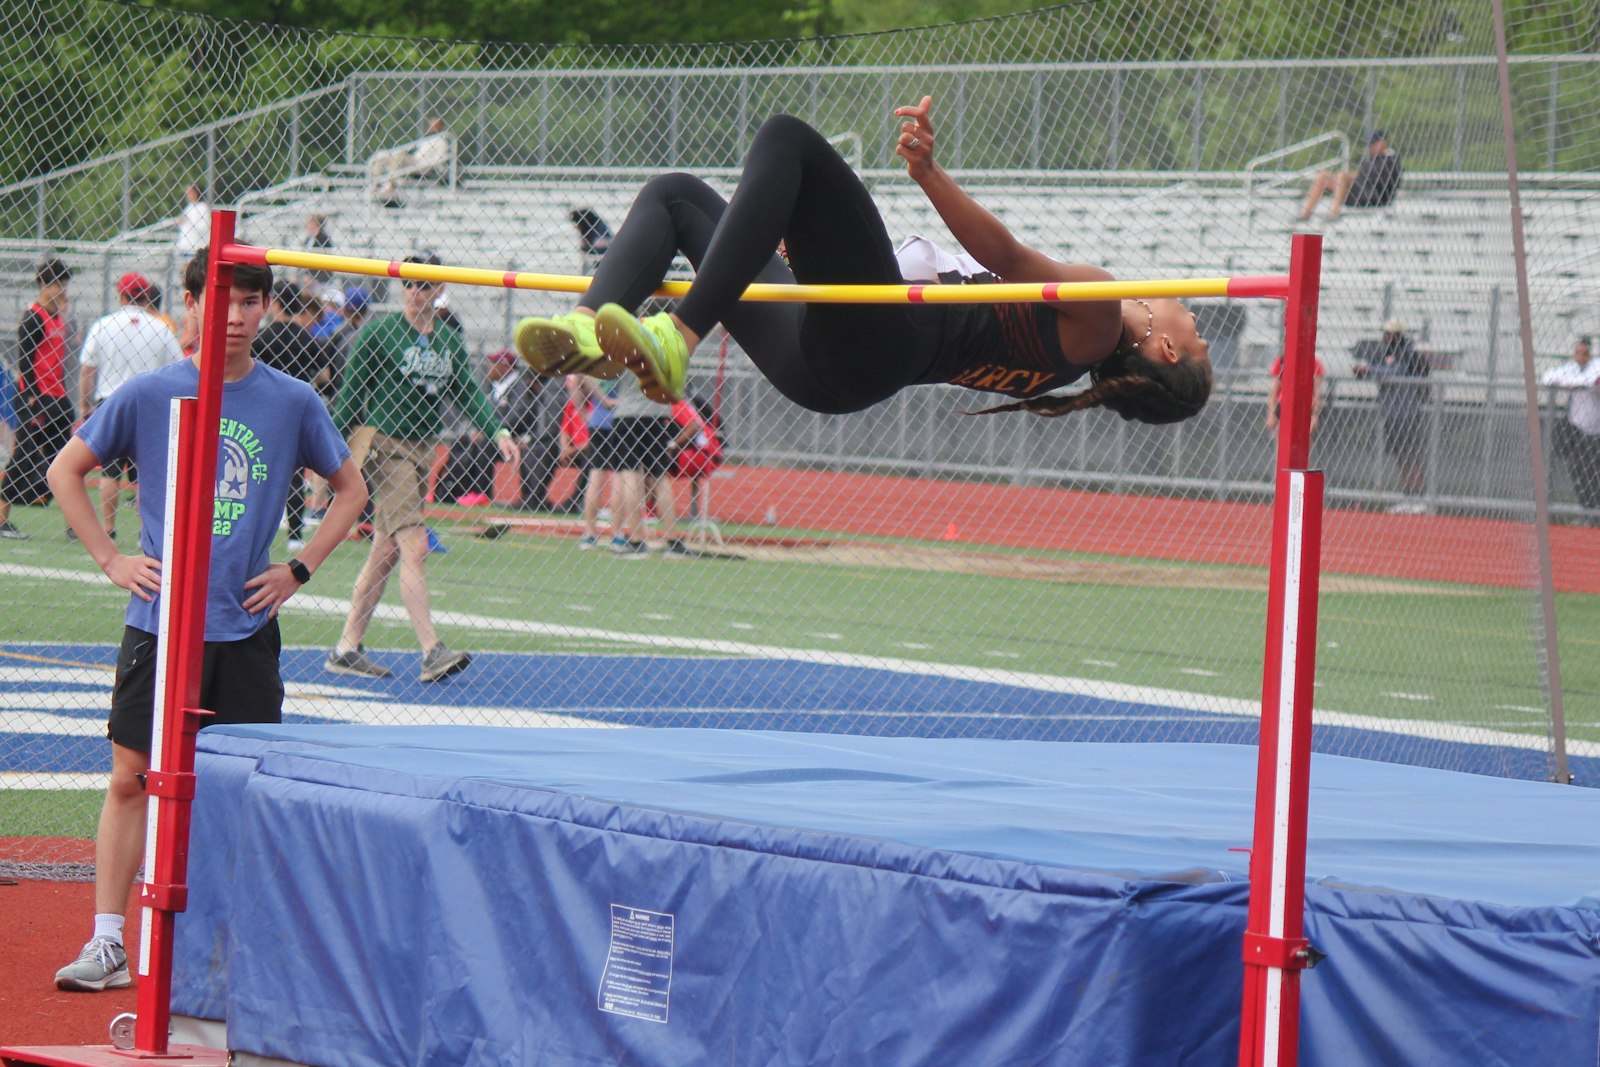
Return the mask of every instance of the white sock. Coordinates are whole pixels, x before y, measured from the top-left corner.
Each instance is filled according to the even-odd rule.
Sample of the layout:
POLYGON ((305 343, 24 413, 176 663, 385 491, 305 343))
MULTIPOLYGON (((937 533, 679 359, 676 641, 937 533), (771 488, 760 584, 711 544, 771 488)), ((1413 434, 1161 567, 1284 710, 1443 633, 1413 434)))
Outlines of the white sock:
POLYGON ((94 937, 110 939, 120 945, 123 944, 123 934, 125 923, 125 918, 122 914, 102 913, 96 913, 94 917, 94 937))

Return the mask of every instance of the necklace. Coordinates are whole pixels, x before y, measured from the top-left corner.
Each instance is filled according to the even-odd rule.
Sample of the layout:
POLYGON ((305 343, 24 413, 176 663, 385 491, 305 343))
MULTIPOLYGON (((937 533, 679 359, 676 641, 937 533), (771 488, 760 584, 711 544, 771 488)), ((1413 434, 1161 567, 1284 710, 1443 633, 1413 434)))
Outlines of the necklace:
POLYGON ((1153 308, 1146 300, 1134 298, 1133 302, 1142 306, 1147 314, 1147 327, 1145 335, 1137 341, 1131 342, 1128 347, 1133 348, 1138 348, 1153 335, 1153 308))

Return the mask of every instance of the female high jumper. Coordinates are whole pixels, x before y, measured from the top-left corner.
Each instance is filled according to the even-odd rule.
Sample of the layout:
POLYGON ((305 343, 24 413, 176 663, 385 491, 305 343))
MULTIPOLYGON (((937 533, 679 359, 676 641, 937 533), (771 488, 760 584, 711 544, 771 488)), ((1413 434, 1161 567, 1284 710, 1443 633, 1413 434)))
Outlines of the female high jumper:
MULTIPOLYGON (((855 305, 740 302, 749 283, 904 284, 894 247, 870 195, 855 173, 819 133, 797 118, 779 114, 757 132, 731 202, 691 175, 673 172, 644 185, 574 312, 519 322, 514 344, 528 365, 543 374, 635 372, 647 397, 665 404, 682 397, 689 355, 712 326, 720 321, 777 389, 800 406, 822 413, 858 412, 914 384, 951 383, 1019 398, 986 411, 1024 410, 1051 417, 1097 406, 1149 424, 1189 419, 1204 407, 1213 383, 1207 343, 1197 333, 1194 315, 1173 299, 1040 303, 855 305), (636 309, 657 289, 679 252, 696 268, 693 282, 674 312, 636 319, 636 309), (1075 395, 1046 395, 1087 375, 1093 384, 1075 395), (775 252, 783 242, 788 264, 775 252)), ((930 96, 894 111, 904 120, 895 151, 962 247, 986 270, 1008 282, 1106 282, 1112 275, 1093 265, 1061 263, 1021 243, 935 161, 930 96)))

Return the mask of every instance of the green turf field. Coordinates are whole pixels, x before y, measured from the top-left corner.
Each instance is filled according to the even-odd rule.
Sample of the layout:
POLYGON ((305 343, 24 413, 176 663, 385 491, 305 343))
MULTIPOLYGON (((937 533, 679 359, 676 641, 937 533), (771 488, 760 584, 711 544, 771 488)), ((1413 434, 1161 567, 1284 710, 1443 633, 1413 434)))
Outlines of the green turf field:
POLYGON ((4 791, 4 802, 0 804, 0 837, 54 837, 90 839, 94 836, 104 794, 104 790, 32 790, 17 789, 4 791))
MULTIPOLYGON (((1003 559, 1005 550, 907 542, 853 542, 903 551, 938 550, 944 562, 937 568, 778 559, 619 560, 602 551, 580 553, 570 537, 511 535, 490 541, 445 521, 434 526, 451 551, 429 557, 434 613, 442 634, 456 647, 480 650, 734 654, 768 648, 838 651, 888 659, 1062 676, 1249 701, 1259 699, 1264 626, 1263 576, 1238 569, 1162 564, 1165 574, 1182 576, 1182 586, 1129 585, 958 572, 964 558, 1003 559)), ((1536 604, 1528 591, 1361 580, 1358 591, 1343 591, 1332 577, 1320 603, 1318 710, 1543 733, 1545 726, 1535 635, 1536 604)), ((25 620, 7 628, 14 640, 110 642, 119 629, 125 594, 107 583, 11 575, 6 580, 13 602, 30 606, 25 620)), ((1563 594, 1559 601, 1564 691, 1570 738, 1600 742, 1599 597, 1563 594)), ((331 645, 343 620, 332 602, 347 599, 366 547, 350 542, 325 565, 304 594, 324 598, 322 610, 290 610, 285 622, 285 643, 311 647, 331 645)), ((18 514, 40 536, 5 548, 0 564, 66 569, 91 578, 98 573, 81 549, 61 542, 55 514, 28 508, 18 514)), ((366 640, 370 648, 414 648, 409 626, 398 620, 375 623, 366 640)), ((1010 554, 1021 561, 1109 562, 1034 551, 1010 554)), ((817 531, 763 530, 727 532, 814 537, 817 531)), ((385 603, 399 605, 392 587, 385 603)))
MULTIPOLYGON (((1061 676, 1246 701, 1259 700, 1264 626, 1263 575, 1231 568, 1178 567, 1183 587, 1101 584, 882 564, 719 558, 627 561, 599 552, 579 552, 571 538, 513 535, 490 541, 443 521, 434 527, 451 551, 430 557, 429 572, 439 630, 456 646, 484 651, 703 654, 754 654, 765 648, 840 651, 889 660, 1061 676)), ((1320 607, 1317 709, 1541 735, 1547 729, 1535 647, 1536 603, 1529 592, 1363 581, 1355 592, 1330 579, 1320 607)), ((126 594, 106 582, 79 546, 63 543, 55 513, 21 508, 17 516, 36 538, 0 549, 0 564, 71 573, 72 579, 6 573, 7 601, 26 608, 9 614, 0 637, 11 640, 110 643, 119 631, 126 594)), ((1600 596, 1560 595, 1558 605, 1568 738, 1600 743, 1600 596)), ((11 790, 0 805, 0 836, 91 838, 101 799, 98 790, 11 790)), ((290 610, 283 624, 287 644, 321 648, 335 639, 365 545, 343 545, 304 592, 324 606, 290 610)), ((1127 563, 1066 555, 870 541, 910 553, 933 547, 950 559, 1127 563)), ((376 622, 367 636, 371 647, 410 649, 415 641, 404 621, 376 622)), ((729 530, 730 535, 815 537, 816 531, 729 530)))

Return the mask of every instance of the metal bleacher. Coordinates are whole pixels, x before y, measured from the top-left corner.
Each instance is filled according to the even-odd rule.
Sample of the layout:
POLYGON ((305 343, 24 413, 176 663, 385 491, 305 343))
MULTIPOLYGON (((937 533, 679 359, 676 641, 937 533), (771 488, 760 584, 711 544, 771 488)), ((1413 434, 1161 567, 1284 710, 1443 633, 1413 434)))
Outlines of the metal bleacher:
MULTIPOLYGON (((1337 223, 1318 225, 1325 238, 1320 350, 1332 374, 1346 372, 1354 343, 1372 337, 1388 317, 1401 316, 1446 368, 1468 377, 1515 375, 1520 346, 1508 202, 1504 191, 1452 187, 1448 176, 1412 175, 1394 204, 1384 209, 1349 209, 1337 223)), ((257 244, 298 245, 307 212, 328 214, 339 252, 390 260, 424 249, 442 249, 448 261, 498 269, 580 274, 584 265, 568 211, 589 206, 617 228, 645 172, 539 173, 509 168, 464 168, 458 185, 410 184, 399 209, 374 202, 362 177, 338 171, 308 176, 241 198, 241 234, 257 244)), ((1230 175, 1120 183, 1114 175, 1030 175, 1027 184, 991 172, 964 176, 969 189, 1024 241, 1062 260, 1096 263, 1125 278, 1267 273, 1284 270, 1301 193, 1291 186, 1252 194, 1230 175)), ((1574 334, 1592 328, 1600 198, 1581 191, 1533 189, 1523 195, 1536 351, 1552 355, 1566 352, 1574 334)), ((125 269, 143 269, 176 289, 177 277, 156 236, 140 232, 102 245, 74 286, 77 312, 94 316, 114 306, 111 283, 125 269)), ((503 344, 518 316, 563 306, 565 297, 456 286, 450 296, 475 349, 503 344)), ((920 232, 942 243, 954 243, 919 189, 893 170, 864 173, 894 239, 920 232)), ((1240 367, 1262 366, 1280 344, 1281 316, 1274 307, 1253 305, 1239 347, 1240 367)), ((4 287, 22 306, 29 287, 19 274, 4 287)), ((737 174, 727 170, 710 178, 728 193, 737 174)))
MULTIPOLYGON (((1430 347, 1449 356, 1452 368, 1470 374, 1485 373, 1492 358, 1513 359, 1518 346, 1511 227, 1504 192, 1434 191, 1420 181, 1386 209, 1347 211, 1337 223, 1322 225, 1325 253, 1321 348, 1332 372, 1345 370, 1353 343, 1372 336, 1387 317, 1403 317, 1430 347)), ((1164 188, 1112 184, 1040 186, 975 180, 968 187, 1026 242, 1064 260, 1096 262, 1121 277, 1205 276, 1283 271, 1300 197, 1293 188, 1251 196, 1234 184, 1182 182, 1164 188)), ((245 222, 251 240, 297 241, 303 214, 314 209, 332 215, 341 251, 390 259, 436 245, 448 233, 453 260, 497 268, 573 273, 582 268, 568 210, 590 206, 617 227, 643 173, 569 179, 468 176, 460 187, 413 186, 403 209, 388 209, 371 201, 360 182, 339 184, 253 212, 245 222)), ((1534 338, 1539 352, 1563 353, 1594 299, 1583 254, 1600 234, 1600 201, 1584 195, 1535 192, 1524 198, 1525 225, 1535 305, 1534 338)), ((917 187, 892 172, 867 175, 892 236, 921 233, 948 243, 948 233, 917 187)), ((503 319, 507 296, 488 290, 451 295, 468 323, 503 319)), ((1253 309, 1242 351, 1258 361, 1278 345, 1278 316, 1253 309)), ((512 299, 520 313, 550 299, 521 292, 512 299)))

